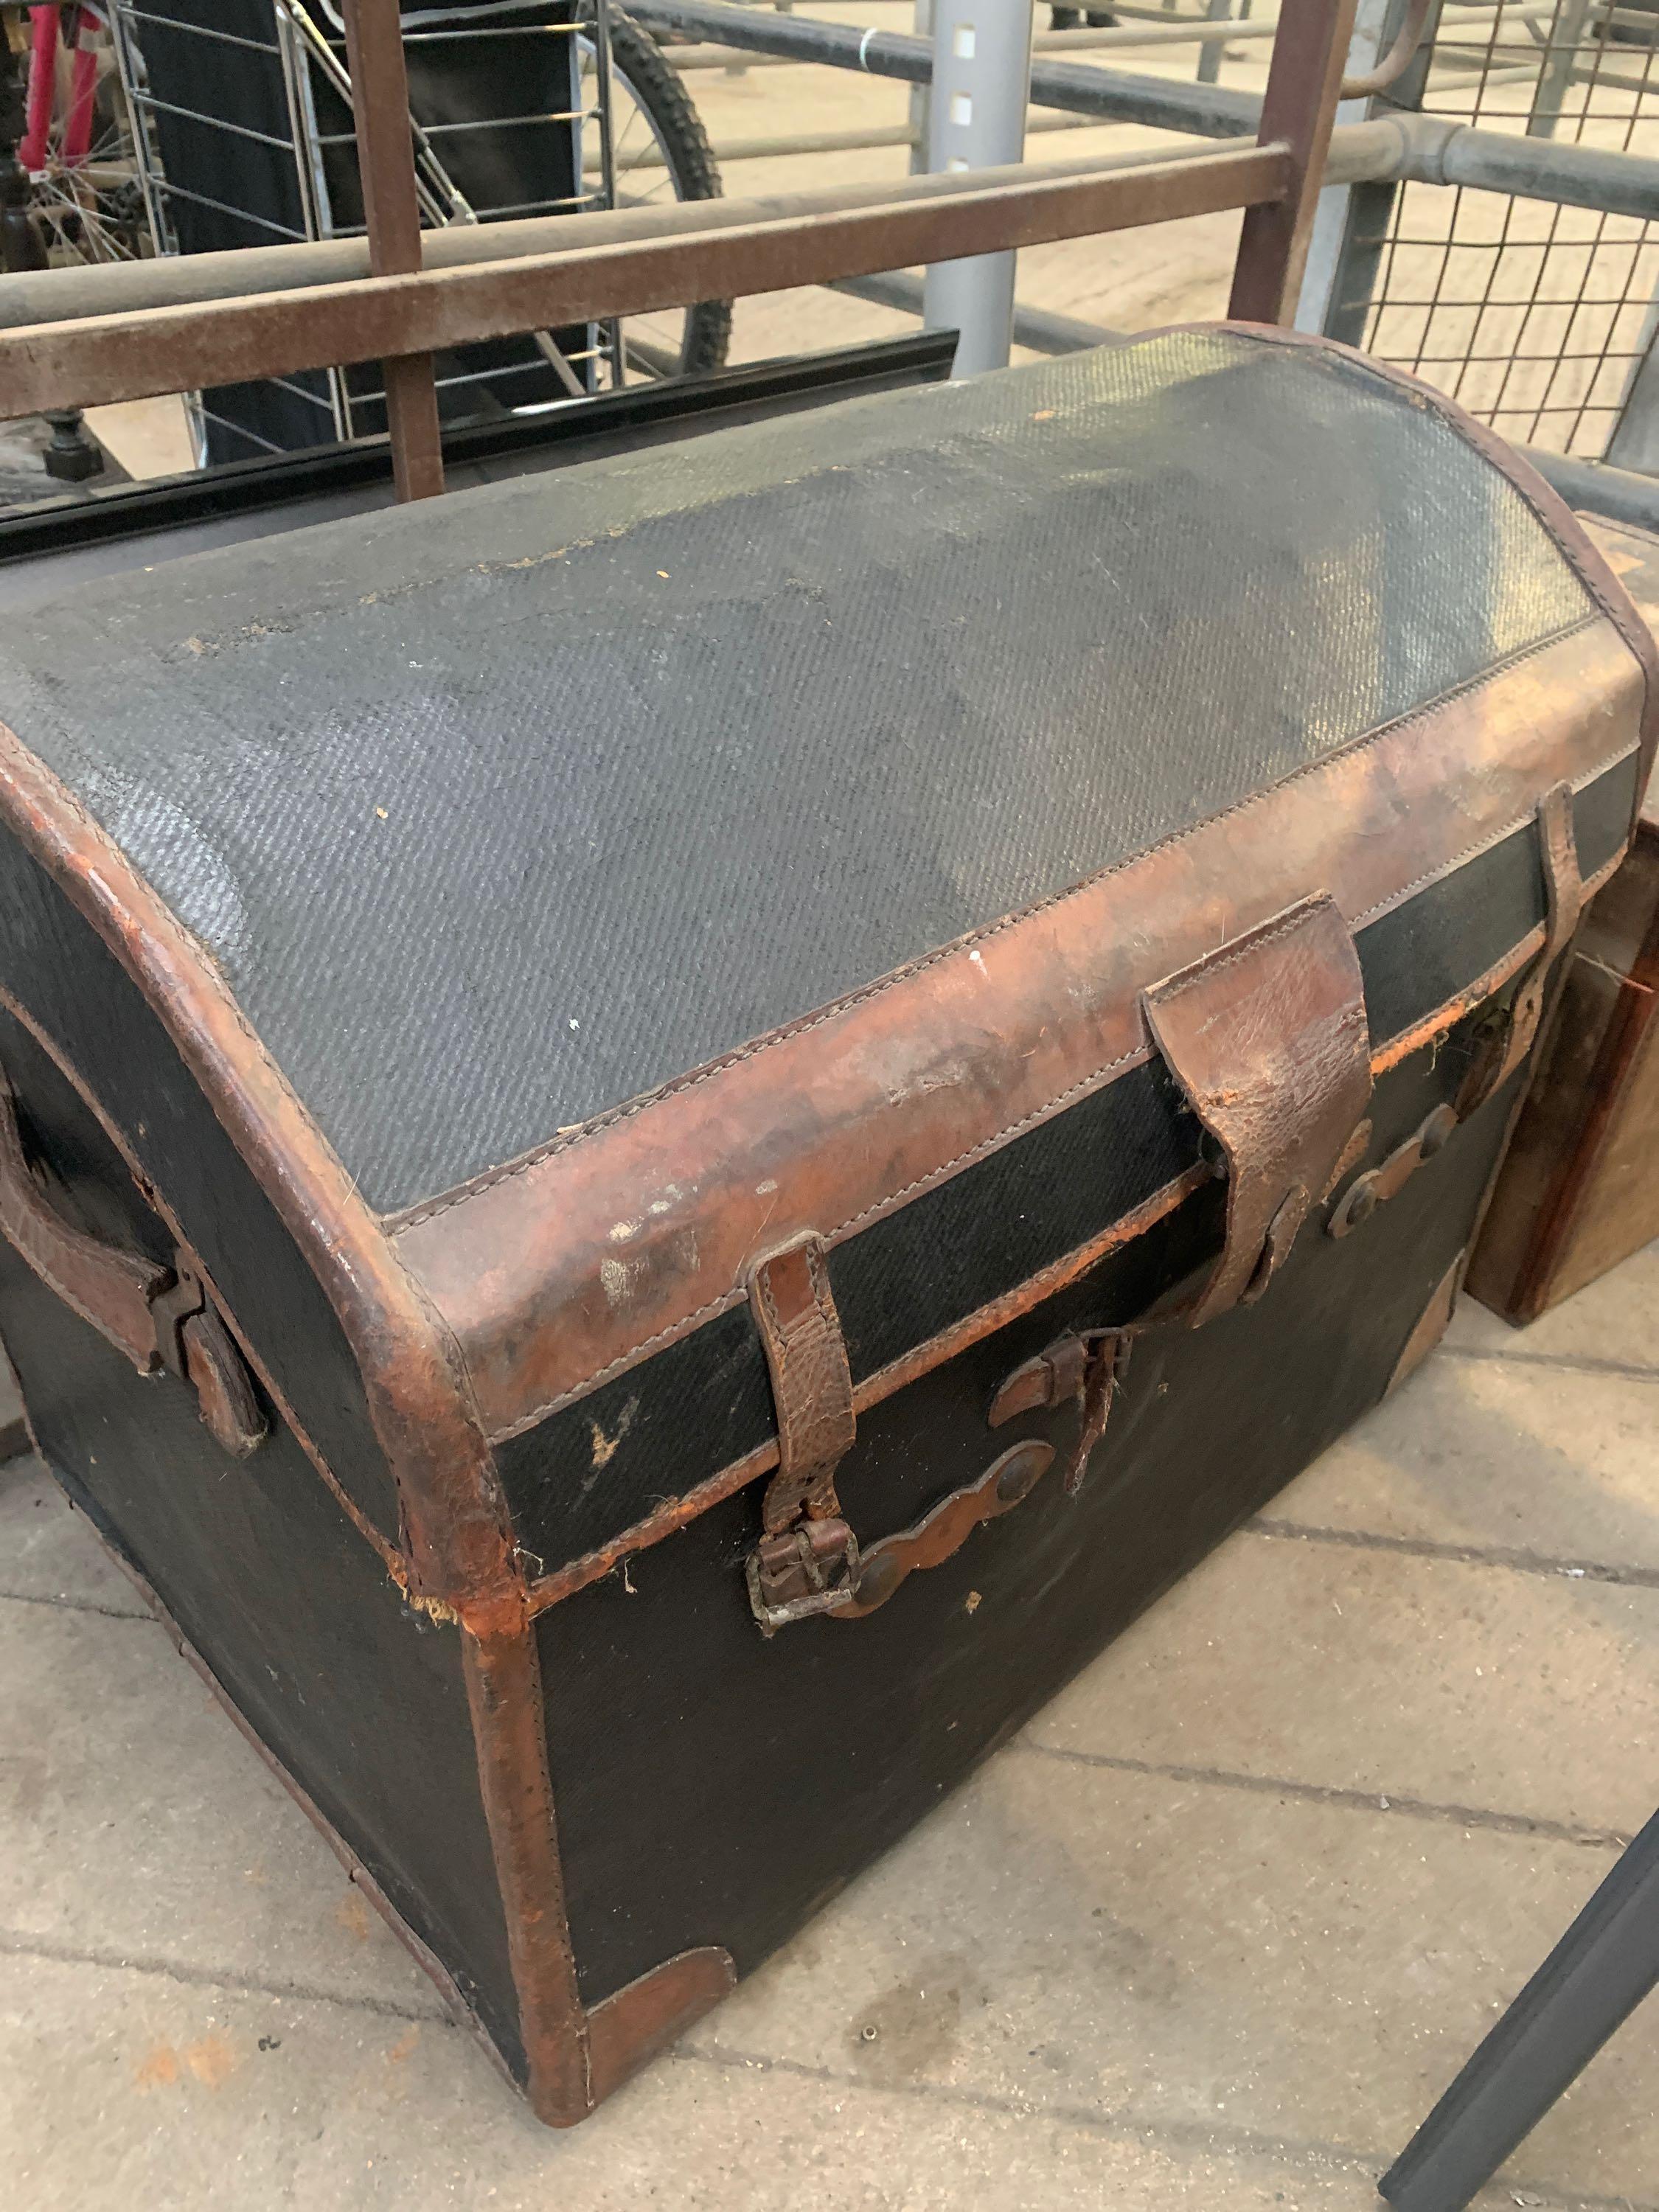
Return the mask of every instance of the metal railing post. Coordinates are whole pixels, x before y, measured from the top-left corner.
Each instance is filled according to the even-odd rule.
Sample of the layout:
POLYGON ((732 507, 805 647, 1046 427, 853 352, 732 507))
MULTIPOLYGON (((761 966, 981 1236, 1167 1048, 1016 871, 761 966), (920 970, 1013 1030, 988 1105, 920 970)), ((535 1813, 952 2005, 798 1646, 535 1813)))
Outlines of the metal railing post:
MULTIPOLYGON (((931 126, 931 88, 927 83, 912 83, 908 98, 908 122, 912 138, 908 163, 910 173, 926 173, 929 163, 931 126)), ((913 0, 913 30, 919 38, 932 40, 933 0, 913 0)))
MULTIPOLYGON (((930 106, 929 168, 934 172, 963 171, 1018 163, 1023 157, 1030 82, 1032 15, 1031 0, 933 0, 933 64, 930 106)), ((927 270, 924 319, 932 328, 957 328, 960 337, 952 374, 960 378, 1007 365, 1012 344, 1016 257, 1011 252, 934 264, 927 270)))
POLYGON ((1295 313, 1356 11, 1356 0, 1282 0, 1258 134, 1260 145, 1283 144, 1289 149, 1295 175, 1291 190, 1283 201, 1248 210, 1243 222, 1229 312, 1232 319, 1275 324, 1289 323, 1295 313))
MULTIPOLYGON (((344 15, 356 143, 372 275, 381 276, 418 273, 422 264, 421 226, 398 0, 345 0, 344 15)), ((436 495, 444 489, 444 474, 432 356, 424 353, 382 359, 388 429, 398 499, 404 501, 436 495)))

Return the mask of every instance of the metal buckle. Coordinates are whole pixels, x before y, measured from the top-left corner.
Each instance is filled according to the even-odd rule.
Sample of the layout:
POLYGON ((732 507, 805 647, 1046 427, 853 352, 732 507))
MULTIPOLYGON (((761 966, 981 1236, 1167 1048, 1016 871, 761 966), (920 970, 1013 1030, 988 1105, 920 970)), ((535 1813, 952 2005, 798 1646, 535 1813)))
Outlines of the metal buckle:
POLYGON ((205 1290, 180 1253, 175 1252, 173 1266, 174 1279, 150 1299, 150 1311, 155 1331, 156 1351, 163 1365, 180 1379, 190 1380, 181 1336, 182 1326, 188 1318, 202 1310, 205 1304, 205 1290))
POLYGON ((833 1613, 852 1603, 856 1596, 860 1565, 858 1545, 852 1528, 843 1520, 828 1518, 804 1522, 763 1539, 745 1564, 750 1605, 763 1633, 769 1637, 783 1626, 812 1615, 833 1613))

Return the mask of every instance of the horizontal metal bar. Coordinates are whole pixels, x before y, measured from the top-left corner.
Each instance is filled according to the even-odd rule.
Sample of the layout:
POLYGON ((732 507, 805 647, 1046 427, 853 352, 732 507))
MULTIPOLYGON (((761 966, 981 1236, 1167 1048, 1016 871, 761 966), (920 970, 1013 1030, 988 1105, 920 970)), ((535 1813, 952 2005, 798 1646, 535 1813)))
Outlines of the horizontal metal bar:
POLYGON ((254 40, 206 25, 178 21, 136 7, 128 7, 123 10, 129 20, 149 23, 166 32, 206 39, 263 54, 276 56, 280 49, 272 42, 254 40))
POLYGON ((203 112, 136 89, 131 96, 133 103, 151 112, 173 116, 207 128, 240 137, 291 155, 296 151, 292 137, 283 137, 203 112))
MULTIPOLYGON (((916 143, 918 135, 908 123, 888 125, 869 125, 838 131, 786 133, 716 143, 711 149, 718 163, 874 149, 916 143)), ((618 166, 618 174, 666 168, 668 157, 653 140, 618 166)), ((584 175, 599 173, 604 157, 596 151, 584 157, 584 175)))
MULTIPOLYGON (((750 160, 782 158, 841 151, 873 149, 924 143, 922 135, 908 124, 868 125, 843 131, 785 134, 714 143, 712 150, 718 163, 723 165, 750 160)), ((1027 122, 1027 136, 1099 127, 1088 117, 1042 113, 1027 122)), ((667 157, 653 141, 618 165, 618 175, 626 176, 641 170, 660 170, 667 167, 667 157)), ((599 173, 603 157, 596 152, 584 158, 584 174, 599 173)))
POLYGON ((1650 531, 1659 531, 1659 480, 1598 462, 1563 455, 1529 447, 1517 448, 1570 505, 1618 522, 1650 531))
MULTIPOLYGON (((1125 26, 1036 33, 1031 42, 1033 52, 1127 49, 1200 44, 1271 40, 1277 30, 1274 23, 1183 17, 1182 28, 1172 24, 1170 16, 1160 9, 1158 23, 1141 29, 1125 26)), ((674 69, 680 73, 755 68, 803 67, 814 65, 810 57, 755 52, 727 46, 700 44, 665 50, 674 69)))
MULTIPOLYGON (((1395 114, 1335 130, 1326 173, 1331 184, 1397 179, 1455 185, 1659 221, 1659 161, 1554 140, 1477 131, 1442 117, 1395 114)), ((367 249, 360 238, 337 240, 0 275, 0 329, 354 281, 368 271, 367 249)), ((1069 110, 1103 120, 1152 121, 1215 137, 1255 134, 1260 106, 1254 96, 1200 85, 1158 82, 1154 89, 1166 112, 1151 117, 1141 100, 1145 79, 1067 64, 1067 74, 1089 87, 1069 110)), ((564 217, 538 215, 428 230, 422 244, 428 270, 481 264, 555 251, 567 236, 564 217)), ((748 31, 793 39, 825 28, 802 18, 720 4, 719 0, 635 0, 640 12, 668 6, 739 20, 748 31)), ((905 52, 886 73, 925 82, 932 64, 923 41, 897 40, 905 52)), ((732 202, 690 203, 688 218, 721 225, 732 202)), ((768 202, 776 211, 822 212, 823 198, 793 195, 768 202)), ((851 207, 888 195, 889 186, 875 185, 841 195, 839 204, 851 207)), ((879 65, 896 40, 884 33, 870 40, 872 63, 879 65)), ((850 57, 838 46, 836 66, 854 66, 861 34, 852 31, 850 57)))
MULTIPOLYGON (((746 50, 781 54, 910 82, 929 82, 932 68, 931 42, 904 33, 872 30, 720 0, 635 0, 629 13, 653 30, 680 30, 705 40, 746 50)), ((1260 97, 1249 92, 1113 70, 1042 57, 1032 63, 1030 95, 1033 104, 1209 137, 1253 137, 1260 117, 1260 97)))
POLYGON ((471 43, 486 39, 540 36, 566 36, 577 34, 589 27, 575 20, 563 23, 526 23, 492 27, 483 25, 420 30, 404 29, 403 38, 405 47, 459 40, 471 43))
MULTIPOLYGON (((1473 129, 1442 117, 1395 113, 1377 121, 1340 127, 1332 136, 1328 182, 1397 179, 1452 184, 1650 219, 1659 218, 1659 161, 1583 145, 1473 129), (1383 130, 1395 133, 1391 142, 1372 139, 1366 149, 1352 134, 1383 130)), ((931 47, 926 40, 714 0, 629 0, 630 13, 655 29, 671 28, 758 52, 779 52, 922 84, 931 78, 931 47)), ((1215 139, 1254 134, 1260 118, 1260 97, 1246 91, 1039 58, 1031 64, 1031 99, 1035 105, 1215 139)))
MULTIPOLYGON (((368 274, 368 246, 361 234, 329 240, 0 275, 0 330, 276 294, 354 281, 368 274)), ((428 230, 422 237, 423 266, 427 271, 504 263, 561 251, 571 240, 570 219, 564 215, 538 215, 428 230)), ((956 191, 968 181, 956 175, 773 195, 745 201, 722 198, 680 204, 678 216, 685 228, 724 228, 750 219, 758 205, 771 221, 817 216, 833 208, 851 210, 887 204, 899 191, 956 191)), ((1005 174, 1037 178, 1097 174, 1170 158, 1161 151, 1084 157, 1005 174)), ((583 241, 594 244, 635 236, 642 210, 623 210, 584 215, 583 241)), ((1396 143, 1388 126, 1367 125, 1354 127, 1376 137, 1378 156, 1390 158, 1396 143)))
POLYGON ((1659 219, 1659 161, 1551 139, 1478 131, 1434 116, 1395 114, 1382 121, 1380 128, 1398 133, 1402 145, 1395 165, 1382 173, 1412 180, 1457 185, 1650 220, 1659 219))
POLYGON ((1277 23, 1217 19, 1173 26, 1168 23, 1073 29, 1035 33, 1031 43, 1035 52, 1096 49, 1127 50, 1152 46, 1271 40, 1277 33, 1277 23))
POLYGON ((793 68, 811 65, 803 59, 790 56, 758 55, 718 45, 701 45, 670 48, 672 68, 679 73, 720 70, 793 68))
POLYGON ((430 352, 482 338, 654 312, 986 252, 1004 251, 1279 199, 1287 188, 1290 162, 1283 147, 1250 147, 905 179, 878 186, 867 198, 846 191, 799 196, 787 216, 773 202, 719 201, 562 219, 563 250, 511 261, 362 279, 276 294, 14 328, 0 336, 0 386, 10 413, 100 404, 371 359, 430 352))
MULTIPOLYGON (((1127 343, 1132 335, 1048 311, 1015 303, 1012 337, 1017 346, 1052 356, 1105 345, 1127 343)), ((923 282, 905 270, 861 276, 832 280, 827 289, 907 313, 921 315, 923 305, 923 282)))

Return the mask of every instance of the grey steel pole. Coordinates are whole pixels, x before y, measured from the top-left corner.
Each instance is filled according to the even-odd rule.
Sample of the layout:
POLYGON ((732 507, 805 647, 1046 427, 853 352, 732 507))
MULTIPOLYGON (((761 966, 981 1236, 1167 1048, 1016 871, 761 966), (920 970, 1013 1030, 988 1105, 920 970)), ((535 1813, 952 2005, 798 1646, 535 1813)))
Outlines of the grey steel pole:
MULTIPOLYGON (((1338 184, 1322 189, 1315 217, 1295 323, 1297 330, 1316 333, 1323 332, 1344 264, 1344 250, 1352 186, 1338 184)), ((1360 76, 1373 70, 1391 43, 1393 26, 1403 16, 1404 0, 1359 0, 1348 58, 1349 72, 1360 76)), ((1375 105, 1370 99, 1340 101, 1335 118, 1337 128, 1364 119, 1375 105)))
MULTIPOLYGON (((912 137, 908 167, 911 173, 925 173, 928 166, 930 149, 931 91, 927 82, 912 82, 908 96, 908 125, 912 137)), ((914 0, 912 28, 919 39, 932 41, 933 0, 914 0)))
MULTIPOLYGON (((1022 161, 1030 83, 1032 20, 1031 0, 933 0, 933 57, 928 165, 933 172, 964 171, 1022 161)), ((957 328, 960 336, 952 373, 961 378, 1007 365, 1012 344, 1017 255, 1011 252, 934 264, 926 273, 924 319, 931 328, 957 328)))

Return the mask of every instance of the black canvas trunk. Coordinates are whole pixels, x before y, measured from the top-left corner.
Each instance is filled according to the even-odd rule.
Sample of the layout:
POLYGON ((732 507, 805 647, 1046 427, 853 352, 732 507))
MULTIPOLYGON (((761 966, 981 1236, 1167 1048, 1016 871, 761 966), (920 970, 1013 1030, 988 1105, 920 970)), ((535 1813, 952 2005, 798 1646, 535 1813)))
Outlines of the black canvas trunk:
POLYGON ((732 432, 175 563, 35 612, 0 656, 0 1320, 41 1450, 549 2121, 576 2120, 895 1838, 1149 1601, 1411 1370, 1440 1332, 1579 908, 1625 854, 1651 748, 1649 635, 1568 513, 1517 460, 1431 393, 1332 346, 1220 326, 732 432))

